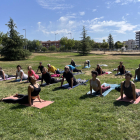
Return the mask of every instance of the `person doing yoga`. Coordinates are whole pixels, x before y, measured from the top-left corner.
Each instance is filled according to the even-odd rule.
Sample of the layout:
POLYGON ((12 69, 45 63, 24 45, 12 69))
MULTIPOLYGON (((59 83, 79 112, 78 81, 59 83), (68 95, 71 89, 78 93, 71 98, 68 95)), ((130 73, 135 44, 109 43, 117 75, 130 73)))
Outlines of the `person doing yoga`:
POLYGON ((57 80, 59 79, 52 78, 49 72, 47 72, 47 68, 45 67, 44 67, 42 72, 42 76, 41 85, 43 84, 43 79, 45 81, 47 85, 60 82, 61 80, 62 79, 57 80))
POLYGON ((102 69, 99 64, 97 64, 97 68, 94 70, 97 71, 99 75, 106 73, 102 71, 102 69))
POLYGON ((40 62, 37 70, 36 73, 38 73, 39 68, 41 72, 42 73, 44 66, 43 67, 42 62, 40 62))
POLYGON ((134 79, 135 81, 137 76, 137 80, 140 80, 140 63, 139 66, 135 71, 135 75, 134 79))
POLYGON ((73 59, 72 58, 70 65, 74 66, 75 68, 76 66, 76 65, 73 59))
POLYGON ((38 75, 34 73, 36 72, 33 71, 31 66, 28 66, 27 70, 28 68, 28 80, 30 76, 34 76, 37 80, 41 80, 41 77, 38 75))
POLYGON ((6 72, 3 71, 1 67, 0 68, 0 77, 2 77, 2 79, 6 80, 8 78, 13 77, 17 77, 14 75, 8 75, 4 73, 6 72))
POLYGON ((125 69, 125 65, 124 67, 123 62, 120 62, 120 65, 118 66, 117 73, 118 74, 119 70, 121 75, 126 73, 125 69))
POLYGON ((72 72, 69 71, 69 67, 67 66, 65 66, 63 76, 61 83, 61 87, 62 87, 64 80, 65 77, 66 79, 69 84, 69 85, 71 88, 68 89, 74 88, 72 87, 76 85, 77 85, 77 82, 75 78, 72 73, 72 72))
POLYGON ((130 81, 132 77, 132 74, 130 73, 126 73, 125 76, 125 81, 122 81, 121 84, 121 89, 120 93, 121 95, 121 99, 123 99, 123 92, 126 96, 127 97, 131 99, 133 99, 134 103, 137 97, 138 98, 140 96, 140 92, 136 92, 135 85, 132 81, 130 81))
POLYGON ((53 66, 49 64, 48 65, 48 72, 50 72, 50 71, 55 74, 62 74, 58 71, 60 70, 58 70, 53 66))
POLYGON ((92 96, 92 89, 96 92, 102 96, 102 93, 108 89, 111 87, 109 86, 105 87, 104 84, 102 87, 100 81, 97 77, 98 76, 98 72, 96 71, 91 71, 92 75, 92 79, 90 79, 90 93, 92 96))
POLYGON ((75 67, 71 65, 66 65, 68 66, 70 71, 73 72, 81 72, 82 74, 82 70, 79 70, 75 68, 75 67))
POLYGON ((89 68, 90 64, 90 60, 86 60, 84 63, 84 68, 87 64, 89 68))
POLYGON ((34 100, 35 100, 37 97, 40 102, 41 102, 39 94, 41 90, 40 86, 38 86, 40 85, 36 83, 36 78, 34 76, 30 76, 32 77, 29 77, 29 82, 31 83, 28 87, 28 95, 17 94, 13 96, 19 98, 17 99, 4 99, 1 101, 8 103, 14 103, 25 104, 29 104, 31 106, 32 105, 34 100))
POLYGON ((28 75, 25 74, 22 69, 20 65, 17 65, 16 78, 15 80, 17 80, 18 75, 21 79, 20 82, 23 80, 27 80, 28 76, 28 75))

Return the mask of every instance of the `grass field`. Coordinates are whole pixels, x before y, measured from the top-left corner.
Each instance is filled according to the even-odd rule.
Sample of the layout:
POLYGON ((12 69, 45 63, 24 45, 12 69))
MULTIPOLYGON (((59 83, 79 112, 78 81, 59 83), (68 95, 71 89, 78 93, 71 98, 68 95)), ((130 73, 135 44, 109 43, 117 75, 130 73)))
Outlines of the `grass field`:
MULTIPOLYGON (((89 81, 86 86, 82 85, 75 88, 71 90, 63 89, 57 90, 53 90, 61 84, 59 83, 46 87, 42 87, 40 93, 41 99, 54 101, 54 103, 47 107, 40 109, 35 108, 31 107, 27 107, 17 104, 9 104, 0 102, 0 139, 5 140, 63 140, 100 140, 104 139, 109 140, 140 140, 140 104, 135 105, 127 103, 121 102, 116 102, 116 100, 120 95, 120 93, 114 90, 109 93, 106 97, 96 97, 86 96, 86 94, 89 90, 89 81)), ((7 74, 15 74, 17 65, 20 64, 27 75, 27 66, 30 64, 35 72, 41 60, 45 67, 49 63, 60 69, 64 69, 64 66, 70 63, 72 57, 78 65, 82 65, 82 66, 78 68, 87 73, 86 74, 74 76, 77 78, 86 79, 91 79, 91 70, 93 70, 97 64, 107 64, 109 67, 102 67, 104 71, 111 71, 118 66, 119 62, 123 61, 127 71, 128 69, 134 76, 134 72, 140 62, 139 61, 139 56, 123 55, 101 55, 91 54, 88 56, 79 56, 75 53, 51 53, 41 54, 37 53, 31 55, 30 59, 22 61, 0 61, 0 65, 7 74), (83 63, 86 60, 90 60, 91 65, 91 69, 82 69, 83 63)), ((0 82, 0 98, 3 98, 12 95, 16 93, 27 94, 27 88, 30 83, 15 83, 7 81, 2 81, 4 82, 0 82)), ((102 83, 119 84, 123 79, 124 81, 124 76, 114 76, 115 72, 113 74, 105 75, 98 77, 102 83)), ((140 84, 138 81, 135 87, 140 89, 140 84)))

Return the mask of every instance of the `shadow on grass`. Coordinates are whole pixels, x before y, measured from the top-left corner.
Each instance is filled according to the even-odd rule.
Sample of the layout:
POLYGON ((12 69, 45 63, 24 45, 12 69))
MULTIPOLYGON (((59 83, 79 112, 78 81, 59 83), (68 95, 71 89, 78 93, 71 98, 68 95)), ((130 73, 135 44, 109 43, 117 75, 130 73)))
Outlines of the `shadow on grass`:
POLYGON ((53 91, 64 90, 66 89, 62 87, 55 87, 53 90, 53 91))
POLYGON ((29 107, 27 106, 18 104, 17 106, 14 106, 9 109, 23 109, 29 107))
POLYGON ((82 95, 79 99, 83 99, 90 98, 98 97, 99 96, 90 95, 84 94, 86 95, 82 95))
POLYGON ((127 106, 131 104, 132 103, 120 101, 115 101, 113 104, 116 106, 123 106, 121 105, 126 106, 127 106))
POLYGON ((140 56, 140 54, 111 54, 115 56, 115 55, 128 56, 140 56))

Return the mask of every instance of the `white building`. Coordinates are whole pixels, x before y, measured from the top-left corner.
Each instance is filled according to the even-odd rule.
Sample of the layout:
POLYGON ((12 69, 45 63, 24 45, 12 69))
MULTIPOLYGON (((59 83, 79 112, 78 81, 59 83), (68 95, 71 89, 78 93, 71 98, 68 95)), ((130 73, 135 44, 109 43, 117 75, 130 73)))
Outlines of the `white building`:
POLYGON ((124 45, 127 45, 129 47, 126 49, 132 49, 136 48, 136 41, 132 39, 131 40, 125 41, 123 41, 124 45))
POLYGON ((140 46, 140 31, 136 31, 135 34, 136 32, 136 44, 139 48, 140 46))

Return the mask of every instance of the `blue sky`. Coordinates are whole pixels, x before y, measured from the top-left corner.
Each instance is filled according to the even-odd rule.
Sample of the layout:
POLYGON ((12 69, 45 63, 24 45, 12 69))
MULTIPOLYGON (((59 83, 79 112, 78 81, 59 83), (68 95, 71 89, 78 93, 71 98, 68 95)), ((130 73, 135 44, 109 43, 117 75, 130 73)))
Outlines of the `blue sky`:
POLYGON ((0 31, 5 33, 8 31, 8 27, 5 24, 9 21, 10 17, 14 20, 17 26, 17 30, 21 35, 25 35, 25 31, 22 29, 26 29, 26 35, 27 39, 31 40, 36 39, 43 41, 51 40, 55 40, 55 34, 58 33, 56 36, 56 40, 62 39, 60 37, 66 36, 69 38, 73 38, 76 40, 80 40, 83 25, 86 27, 87 33, 89 36, 97 42, 102 42, 103 39, 107 39, 109 34, 111 33, 114 39, 114 42, 119 41, 125 41, 129 39, 135 39, 135 31, 140 30, 140 0, 1 0, 0 7, 0 31))

